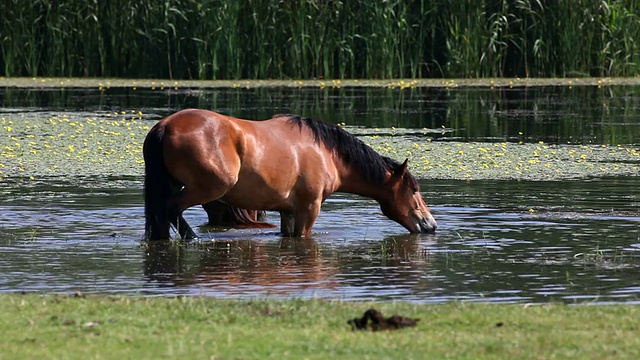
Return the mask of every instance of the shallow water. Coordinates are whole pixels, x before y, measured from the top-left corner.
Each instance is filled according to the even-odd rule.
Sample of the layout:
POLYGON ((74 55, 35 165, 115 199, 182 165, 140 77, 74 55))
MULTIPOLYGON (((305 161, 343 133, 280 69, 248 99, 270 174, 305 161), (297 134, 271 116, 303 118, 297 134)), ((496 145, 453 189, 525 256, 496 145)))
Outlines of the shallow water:
MULTIPOLYGON (((440 225, 435 235, 408 235, 402 227, 384 217, 374 201, 340 193, 328 199, 314 228, 313 239, 288 239, 279 237, 274 230, 229 230, 196 228, 203 240, 187 245, 141 243, 144 229, 141 176, 68 176, 8 177, 0 180, 0 292, 25 291, 173 295, 201 295, 221 297, 314 297, 353 300, 403 300, 421 302, 460 300, 495 302, 640 302, 637 274, 640 268, 640 177, 613 177, 558 181, 484 180, 480 181, 434 180, 422 181, 422 192, 440 225)), ((638 144, 640 124, 640 91, 638 87, 586 88, 542 88, 496 91, 485 89, 419 89, 408 92, 382 89, 252 89, 182 89, 178 91, 126 90, 3 90, 1 116, 29 113, 37 117, 62 112, 87 113, 141 109, 150 121, 184 106, 209 108, 247 118, 266 118, 275 113, 290 112, 388 131, 403 129, 398 136, 411 136, 413 129, 445 129, 433 135, 444 141, 511 141, 592 144, 638 144)), ((195 207, 185 213, 192 226, 206 223, 205 212, 195 207)), ((278 214, 269 213, 269 221, 279 223, 278 214)))
MULTIPOLYGON (((336 195, 325 203, 311 239, 283 239, 272 230, 218 230, 199 227, 200 242, 184 246, 165 244, 142 245, 143 213, 140 195, 141 178, 77 179, 72 186, 64 179, 55 179, 26 187, 4 182, 1 189, 4 201, 0 207, 0 291, 39 291, 165 295, 199 295, 242 298, 266 296, 339 298, 349 300, 406 300, 418 302, 438 302, 456 299, 496 302, 545 302, 549 301, 638 302, 640 291, 637 281, 640 262, 640 198, 631 190, 640 187, 640 177, 554 182, 510 181, 431 181, 422 183, 424 194, 440 225, 436 235, 407 235, 403 228, 384 217, 373 201, 348 195, 336 195)), ((206 223, 204 210, 193 208, 185 215, 193 225, 206 223)), ((269 221, 278 222, 277 214, 269 213, 269 221)))

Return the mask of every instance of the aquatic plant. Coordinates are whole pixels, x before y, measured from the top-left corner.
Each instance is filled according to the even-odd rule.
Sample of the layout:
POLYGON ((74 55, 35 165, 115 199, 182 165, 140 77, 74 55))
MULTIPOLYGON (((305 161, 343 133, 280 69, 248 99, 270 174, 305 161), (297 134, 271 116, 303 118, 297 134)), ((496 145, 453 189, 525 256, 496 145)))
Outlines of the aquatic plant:
MULTIPOLYGON (((419 178, 492 179, 521 179, 544 180, 578 178, 591 176, 624 175, 637 175, 639 170, 640 152, 633 146, 595 144, 587 145, 569 145, 522 142, 462 142, 432 141, 434 133, 450 131, 445 129, 424 129, 422 134, 406 133, 406 129, 393 128, 364 130, 359 128, 342 125, 346 130, 354 133, 380 154, 399 160, 408 159, 412 173, 419 178)), ((146 115, 135 109, 113 112, 103 112, 90 117, 77 113, 43 115, 28 113, 3 116, 0 120, 0 179, 5 177, 29 179, 33 181, 43 176, 78 175, 129 175, 138 176, 143 173, 142 143, 153 122, 144 120, 146 115)))
POLYGON ((94 1, 4 0, 0 5, 0 76, 72 76, 192 79, 329 79, 358 78, 495 77, 637 76, 640 71, 640 19, 636 2, 619 0, 571 1, 504 0, 460 1, 306 1, 251 0, 242 2, 223 0, 170 0, 159 2, 142 2, 130 0, 94 1))

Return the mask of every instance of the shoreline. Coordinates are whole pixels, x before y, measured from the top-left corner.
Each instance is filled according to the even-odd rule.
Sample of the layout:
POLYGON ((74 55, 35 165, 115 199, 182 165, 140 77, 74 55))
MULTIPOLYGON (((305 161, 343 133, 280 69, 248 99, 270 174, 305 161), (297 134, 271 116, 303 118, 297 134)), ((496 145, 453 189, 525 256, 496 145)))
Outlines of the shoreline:
POLYGON ((306 87, 321 88, 371 87, 400 89, 424 87, 441 88, 466 87, 510 88, 517 87, 554 86, 621 86, 640 85, 640 76, 636 77, 586 77, 564 78, 497 78, 405 79, 320 79, 300 80, 296 79, 284 80, 189 80, 155 79, 90 78, 32 77, 0 77, 0 87, 25 88, 134 88, 167 89, 194 88, 248 88, 285 87, 302 88, 306 87))

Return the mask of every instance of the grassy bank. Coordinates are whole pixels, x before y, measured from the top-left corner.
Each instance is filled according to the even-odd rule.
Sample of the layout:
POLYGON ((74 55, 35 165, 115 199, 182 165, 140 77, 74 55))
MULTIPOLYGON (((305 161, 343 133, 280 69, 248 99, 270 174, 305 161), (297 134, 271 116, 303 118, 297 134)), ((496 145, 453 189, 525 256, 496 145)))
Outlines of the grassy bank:
POLYGON ((92 76, 188 79, 246 79, 375 78, 492 77, 636 76, 640 68, 640 25, 637 2, 618 0, 570 1, 493 0, 435 1, 304 1, 252 0, 239 2, 224 0, 169 0, 161 2, 141 2, 130 0, 115 0, 107 2, 22 0, 0 1, 0 33, 13 35, 0 37, 0 76, 92 76))
POLYGON ((386 358, 409 359, 413 358, 524 359, 574 358, 587 359, 624 358, 632 359, 640 357, 640 340, 637 336, 640 308, 636 306, 494 305, 457 303, 440 305, 421 305, 402 303, 368 303, 289 300, 285 301, 258 300, 246 301, 230 301, 201 298, 82 297, 66 296, 11 295, 0 295, 0 331, 4 334, 0 339, 1 357, 15 359, 44 358, 84 359, 161 358, 221 358, 225 359, 272 358, 333 358, 347 359, 386 358), (396 313, 421 319, 417 327, 390 332, 352 332, 346 321, 360 315, 372 306, 389 315, 396 313))

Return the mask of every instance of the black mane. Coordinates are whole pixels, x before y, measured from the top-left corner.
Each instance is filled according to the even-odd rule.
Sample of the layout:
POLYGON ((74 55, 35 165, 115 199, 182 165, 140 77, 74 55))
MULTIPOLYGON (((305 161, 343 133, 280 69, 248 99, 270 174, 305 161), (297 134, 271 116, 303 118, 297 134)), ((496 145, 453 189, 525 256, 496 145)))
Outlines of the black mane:
MULTIPOLYGON (((386 171, 396 171, 401 169, 402 165, 396 161, 388 157, 380 155, 358 138, 338 126, 333 124, 329 124, 316 120, 296 115, 287 114, 285 115, 276 115, 273 117, 287 117, 290 122, 302 129, 303 125, 313 133, 315 142, 324 144, 327 148, 333 151, 347 164, 354 167, 365 179, 380 185, 384 183, 386 175, 386 171)), ((405 184, 415 189, 418 188, 416 179, 412 175, 407 172, 405 176, 405 184)))

